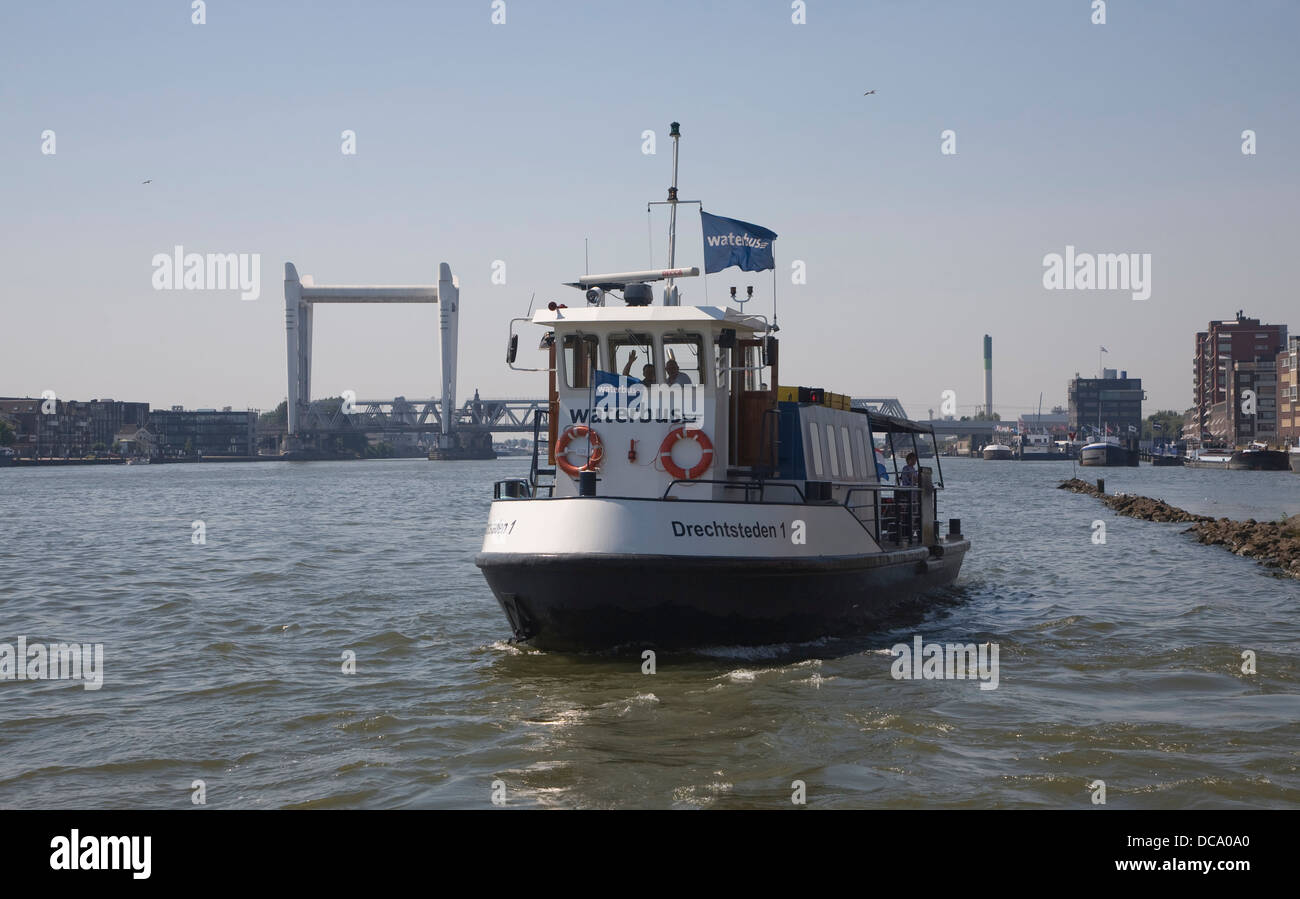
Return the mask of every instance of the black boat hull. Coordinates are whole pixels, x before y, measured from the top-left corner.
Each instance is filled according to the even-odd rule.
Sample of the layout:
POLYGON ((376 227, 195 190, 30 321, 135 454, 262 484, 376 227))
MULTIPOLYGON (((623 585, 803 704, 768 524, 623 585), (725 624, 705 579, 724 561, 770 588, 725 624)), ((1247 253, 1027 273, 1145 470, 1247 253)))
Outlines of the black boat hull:
POLYGON ((1139 463, 1138 453, 1117 445, 1109 444, 1103 447, 1085 447, 1080 451, 1079 465, 1089 467, 1136 467, 1139 463))
POLYGON ((1232 470, 1273 471, 1286 471, 1288 467, 1287 453, 1273 450, 1262 450, 1250 452, 1239 451, 1233 453, 1228 463, 1228 468, 1232 470))
POLYGON ((632 644, 671 648, 714 645, 758 645, 802 642, 824 637, 862 633, 889 622, 891 614, 921 594, 954 582, 970 542, 963 538, 944 542, 939 556, 924 548, 843 559, 690 558, 635 555, 554 556, 515 554, 481 554, 476 561, 509 620, 516 639, 547 650, 590 650, 632 644))

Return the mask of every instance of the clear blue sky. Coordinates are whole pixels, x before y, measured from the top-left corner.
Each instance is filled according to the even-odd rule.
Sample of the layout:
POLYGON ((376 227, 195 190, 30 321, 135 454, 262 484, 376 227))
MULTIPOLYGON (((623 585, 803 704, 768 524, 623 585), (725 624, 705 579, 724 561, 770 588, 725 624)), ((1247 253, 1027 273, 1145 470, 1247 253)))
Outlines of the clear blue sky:
MULTIPOLYGON (((540 395, 543 381, 507 371, 501 361, 508 317, 522 315, 530 298, 577 300, 560 282, 583 272, 583 238, 590 238, 592 271, 638 269, 649 263, 645 201, 662 199, 670 177, 669 121, 682 122, 681 196, 776 230, 783 379, 858 395, 896 395, 918 416, 953 388, 964 413, 983 401, 981 335, 994 335, 995 405, 1004 415, 1064 401, 1067 378, 1096 370, 1098 344, 1149 388, 1146 411, 1190 406, 1193 333, 1238 310, 1300 329, 1291 265, 1296 239, 1300 3, 1110 1, 1105 25, 1091 25, 1090 0, 1015 2, 808 2, 807 25, 792 25, 790 2, 506 2, 507 24, 491 25, 491 0, 443 3, 209 1, 205 26, 191 25, 189 0, 119 3, 6 3, 0 10, 0 395, 107 397, 192 406, 271 407, 286 395, 282 281, 285 260, 324 283, 429 283, 446 260, 462 281, 460 398, 478 385, 486 396, 540 395), (1137 303, 1121 292, 1044 291, 1042 257, 1070 244, 1082 251, 1152 253, 1153 297, 1137 303), (192 252, 257 252, 263 260, 261 299, 243 303, 235 292, 153 291, 151 258, 179 244, 192 252), (790 285, 791 260, 806 261, 808 284, 790 285), (1258 155, 1241 155, 1242 130, 1258 133, 1258 155), (940 154, 942 130, 957 132, 957 155, 940 154), (641 154, 643 130, 657 131, 658 155, 641 154), (357 155, 340 153, 342 130, 357 132, 357 155), (495 259, 506 261, 507 285, 490 284, 495 259), (40 153, 44 130, 56 131, 57 155, 40 153)), ((436 308, 328 308, 317 312, 314 393, 426 397, 439 392, 436 308)), ((707 279, 714 303, 733 285, 755 284, 761 307, 770 306, 771 278, 729 271, 707 279)), ((679 264, 700 261, 698 216, 684 213, 679 264)), ((655 264, 665 263, 666 218, 655 213, 655 264)), ((687 302, 704 303, 703 283, 682 282, 687 302)))

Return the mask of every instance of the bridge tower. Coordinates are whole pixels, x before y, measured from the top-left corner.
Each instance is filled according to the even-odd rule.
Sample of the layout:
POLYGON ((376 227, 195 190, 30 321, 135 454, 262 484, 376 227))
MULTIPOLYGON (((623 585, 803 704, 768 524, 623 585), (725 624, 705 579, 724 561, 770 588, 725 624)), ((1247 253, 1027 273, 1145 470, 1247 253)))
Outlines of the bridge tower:
POLYGON ((440 263, 438 285, 357 286, 353 285, 315 285, 309 275, 301 280, 292 262, 285 265, 285 293, 288 389, 287 400, 287 439, 291 449, 298 447, 311 395, 312 331, 314 305, 324 303, 440 303, 440 321, 442 384, 439 445, 438 449, 446 457, 464 456, 454 431, 455 389, 457 357, 459 304, 459 284, 447 263, 440 263))

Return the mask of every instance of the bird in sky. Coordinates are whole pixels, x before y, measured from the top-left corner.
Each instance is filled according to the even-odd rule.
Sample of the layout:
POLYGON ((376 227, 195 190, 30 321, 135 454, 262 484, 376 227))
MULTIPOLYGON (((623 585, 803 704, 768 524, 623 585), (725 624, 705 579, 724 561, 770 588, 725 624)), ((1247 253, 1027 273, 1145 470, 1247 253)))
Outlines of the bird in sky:
POLYGON ((143 181, 142 184, 147 184, 151 183, 152 179, 150 179, 143 181))
POLYGON ((875 94, 878 92, 874 89, 864 92, 864 96, 869 95, 875 94))

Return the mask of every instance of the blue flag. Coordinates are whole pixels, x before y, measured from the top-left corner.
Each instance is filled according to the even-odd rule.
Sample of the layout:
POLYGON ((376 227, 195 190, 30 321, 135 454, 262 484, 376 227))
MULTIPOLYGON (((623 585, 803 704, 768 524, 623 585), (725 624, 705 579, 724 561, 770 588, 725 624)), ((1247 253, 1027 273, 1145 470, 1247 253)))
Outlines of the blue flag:
POLYGON ((772 231, 750 223, 709 214, 701 210, 701 215, 704 246, 705 274, 718 272, 734 265, 745 271, 760 271, 775 269, 773 243, 778 235, 772 231))

